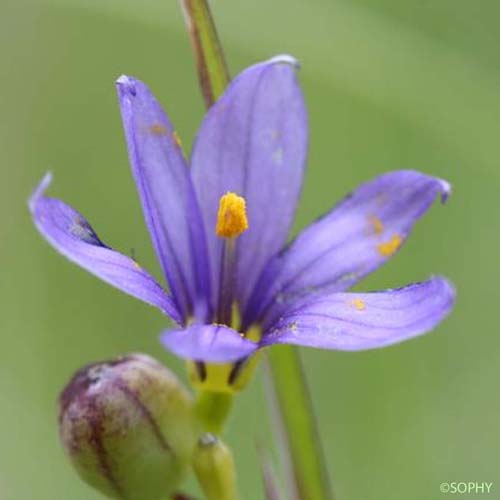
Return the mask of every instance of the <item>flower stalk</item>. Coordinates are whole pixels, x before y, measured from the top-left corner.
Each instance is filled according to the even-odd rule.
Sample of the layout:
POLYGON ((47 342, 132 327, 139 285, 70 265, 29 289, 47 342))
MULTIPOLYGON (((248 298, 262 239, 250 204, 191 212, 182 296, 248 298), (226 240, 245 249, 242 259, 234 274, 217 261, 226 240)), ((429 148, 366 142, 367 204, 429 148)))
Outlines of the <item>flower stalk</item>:
POLYGON ((199 391, 195 405, 195 412, 202 427, 205 431, 219 435, 222 433, 227 418, 232 407, 233 395, 229 393, 215 392, 203 390, 199 391))
POLYGON ((181 0, 181 5, 183 9, 187 26, 196 60, 198 77, 205 103, 208 108, 215 102, 222 93, 229 82, 229 73, 225 61, 222 49, 207 0, 181 0))

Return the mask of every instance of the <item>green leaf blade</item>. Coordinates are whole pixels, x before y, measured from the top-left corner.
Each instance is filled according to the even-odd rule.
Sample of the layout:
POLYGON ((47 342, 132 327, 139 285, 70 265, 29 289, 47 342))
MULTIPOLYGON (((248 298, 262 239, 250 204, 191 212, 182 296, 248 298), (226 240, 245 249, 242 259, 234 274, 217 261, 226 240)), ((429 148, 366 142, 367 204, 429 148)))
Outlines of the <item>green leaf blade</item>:
POLYGON ((181 0, 181 5, 183 9, 194 53, 195 53, 197 65, 197 71, 202 92, 207 108, 211 106, 220 96, 229 83, 229 74, 222 49, 208 4, 206 0, 181 0))

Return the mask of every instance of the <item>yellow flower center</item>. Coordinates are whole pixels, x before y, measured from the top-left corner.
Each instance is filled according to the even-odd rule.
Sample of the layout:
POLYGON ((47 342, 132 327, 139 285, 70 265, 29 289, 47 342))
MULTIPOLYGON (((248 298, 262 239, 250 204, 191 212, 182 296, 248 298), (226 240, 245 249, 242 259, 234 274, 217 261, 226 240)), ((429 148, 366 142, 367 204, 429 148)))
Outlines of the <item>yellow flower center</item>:
MULTIPOLYGON (((258 352, 243 362, 217 364, 189 361, 187 362, 189 378, 192 385, 198 389, 210 392, 214 392, 234 394, 242 390, 248 384, 257 365, 260 359, 261 352, 258 352)), ((259 327, 253 326, 244 335, 247 339, 257 342, 261 339, 261 331, 259 327)))

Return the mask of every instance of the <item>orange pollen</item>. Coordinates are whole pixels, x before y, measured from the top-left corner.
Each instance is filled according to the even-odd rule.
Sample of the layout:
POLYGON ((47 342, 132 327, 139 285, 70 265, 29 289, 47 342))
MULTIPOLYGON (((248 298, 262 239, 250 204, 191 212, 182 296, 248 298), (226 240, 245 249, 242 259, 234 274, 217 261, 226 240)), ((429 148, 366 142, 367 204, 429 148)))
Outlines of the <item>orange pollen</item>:
POLYGON ((168 130, 165 126, 160 123, 155 123, 149 127, 149 131, 154 135, 160 136, 164 135, 168 135, 168 130))
POLYGON ((363 311, 366 307, 366 305, 364 301, 360 298, 356 298, 351 301, 351 305, 355 307, 358 311, 363 311))
POLYGON ((380 254, 385 257, 389 257, 393 255, 400 247, 402 245, 403 241, 402 237, 398 234, 394 234, 389 241, 383 243, 377 244, 377 248, 380 254))

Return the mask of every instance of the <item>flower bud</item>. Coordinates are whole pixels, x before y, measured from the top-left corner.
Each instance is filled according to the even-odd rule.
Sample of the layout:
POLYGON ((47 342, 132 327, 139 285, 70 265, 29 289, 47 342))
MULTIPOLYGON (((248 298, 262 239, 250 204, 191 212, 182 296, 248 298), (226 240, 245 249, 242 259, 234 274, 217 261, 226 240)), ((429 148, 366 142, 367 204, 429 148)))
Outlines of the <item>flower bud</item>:
POLYGON ((60 396, 60 435, 64 447, 78 473, 83 480, 109 497, 130 500, 155 500, 166 498, 179 484, 189 466, 197 437, 192 398, 172 372, 151 357, 140 354, 132 354, 114 360, 88 365, 76 373, 60 396))
POLYGON ((193 466, 199 483, 204 493, 207 500, 236 500, 236 480, 234 463, 231 451, 222 441, 212 434, 207 433, 202 436, 199 441, 193 459, 193 466))

